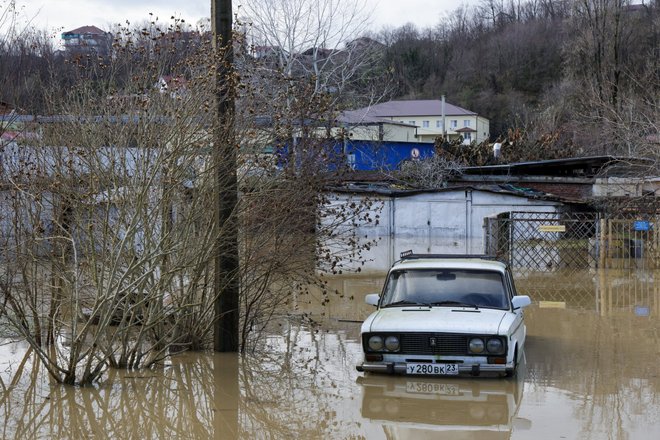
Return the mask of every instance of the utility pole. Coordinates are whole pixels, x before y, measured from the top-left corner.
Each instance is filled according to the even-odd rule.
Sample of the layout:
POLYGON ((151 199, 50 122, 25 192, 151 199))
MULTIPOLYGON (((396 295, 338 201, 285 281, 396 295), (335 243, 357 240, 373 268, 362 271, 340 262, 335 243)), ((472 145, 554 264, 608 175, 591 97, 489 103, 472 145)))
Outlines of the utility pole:
POLYGON ((441 95, 441 108, 442 128, 442 132, 443 142, 446 142, 446 137, 447 133, 446 128, 446 119, 445 106, 446 104, 445 99, 445 95, 441 95))
POLYGON ((211 0, 212 29, 216 68, 215 94, 216 116, 213 127, 213 158, 216 176, 216 192, 214 205, 216 234, 214 292, 215 296, 214 313, 214 350, 222 352, 238 352, 239 314, 239 270, 237 221, 235 213, 237 202, 237 178, 236 171, 237 155, 234 132, 234 91, 232 29, 232 0, 211 0))

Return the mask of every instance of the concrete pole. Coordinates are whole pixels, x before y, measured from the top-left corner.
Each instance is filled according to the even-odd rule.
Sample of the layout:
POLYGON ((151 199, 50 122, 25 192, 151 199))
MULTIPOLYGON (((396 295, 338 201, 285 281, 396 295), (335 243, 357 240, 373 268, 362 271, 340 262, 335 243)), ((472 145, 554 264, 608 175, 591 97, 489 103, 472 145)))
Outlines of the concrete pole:
POLYGON ((239 348, 238 340, 239 326, 239 296, 238 273, 239 268, 237 219, 235 213, 238 193, 236 169, 237 159, 233 127, 234 111, 234 94, 232 78, 233 68, 232 23, 232 0, 211 0, 211 15, 214 51, 216 55, 216 82, 215 97, 217 114, 213 130, 213 157, 216 175, 215 219, 216 231, 214 292, 215 296, 214 315, 214 350, 221 352, 237 352, 239 348))

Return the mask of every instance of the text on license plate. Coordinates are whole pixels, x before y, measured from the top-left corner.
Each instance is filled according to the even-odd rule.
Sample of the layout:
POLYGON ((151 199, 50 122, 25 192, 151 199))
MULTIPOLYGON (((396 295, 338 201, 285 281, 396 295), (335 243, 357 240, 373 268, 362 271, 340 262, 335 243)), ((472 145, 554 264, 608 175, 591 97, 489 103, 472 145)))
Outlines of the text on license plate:
POLYGON ((461 394, 458 385, 433 382, 410 381, 406 383, 406 390, 408 393, 425 394, 436 394, 452 396, 457 396, 461 394))
POLYGON ((424 363, 407 363, 406 370, 407 375, 456 375, 459 373, 458 368, 458 364, 446 364, 424 363))

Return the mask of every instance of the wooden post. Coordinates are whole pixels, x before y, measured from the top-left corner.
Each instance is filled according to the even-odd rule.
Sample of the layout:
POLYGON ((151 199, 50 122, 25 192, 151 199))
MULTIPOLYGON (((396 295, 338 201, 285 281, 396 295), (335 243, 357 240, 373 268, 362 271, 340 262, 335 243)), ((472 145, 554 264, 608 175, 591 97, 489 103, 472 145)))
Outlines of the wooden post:
POLYGON ((214 350, 222 352, 238 352, 239 314, 239 297, 238 274, 239 265, 237 220, 235 214, 237 202, 237 177, 236 173, 237 155, 234 138, 233 121, 234 117, 233 64, 232 29, 232 0, 212 0, 211 9, 214 51, 216 56, 216 87, 215 94, 217 117, 214 125, 213 142, 213 151, 216 176, 215 221, 216 232, 214 292, 215 296, 214 319, 214 350))
POLYGON ((606 219, 607 231, 607 235, 606 239, 607 245, 607 263, 606 263, 608 267, 612 267, 612 247, 613 242, 612 231, 612 223, 611 219, 606 219))
POLYGON ((241 395, 239 384, 239 361, 238 354, 232 353, 218 354, 213 357, 213 381, 214 387, 213 410, 213 432, 209 437, 219 439, 240 439, 239 411, 241 395))
POLYGON ((599 300, 599 312, 601 316, 606 315, 607 303, 606 304, 607 292, 607 282, 605 262, 606 262, 606 225, 607 221, 601 218, 600 222, 599 251, 599 261, 598 265, 599 279, 599 284, 598 293, 600 297, 599 300))
POLYGON ((599 251, 599 269, 605 269, 606 256, 607 236, 606 230, 607 226, 607 221, 601 218, 600 222, 599 251))

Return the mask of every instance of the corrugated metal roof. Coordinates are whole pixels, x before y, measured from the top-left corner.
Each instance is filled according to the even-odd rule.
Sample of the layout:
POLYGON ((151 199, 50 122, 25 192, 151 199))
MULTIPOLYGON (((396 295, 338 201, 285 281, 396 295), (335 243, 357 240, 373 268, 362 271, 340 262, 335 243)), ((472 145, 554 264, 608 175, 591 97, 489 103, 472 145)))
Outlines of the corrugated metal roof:
MULTIPOLYGON (((402 100, 400 101, 389 101, 360 109, 357 111, 366 111, 370 116, 379 117, 412 116, 442 115, 442 100, 402 100)), ((452 116, 476 115, 476 113, 454 105, 445 102, 445 116, 452 116)))
POLYGON ((418 194, 431 193, 437 193, 470 190, 501 194, 507 194, 531 199, 544 200, 554 202, 579 204, 585 202, 580 200, 568 200, 559 196, 528 188, 505 184, 459 184, 442 188, 413 189, 403 188, 393 183, 381 182, 344 182, 343 184, 337 185, 329 185, 326 190, 338 193, 371 194, 375 194, 396 197, 410 197, 418 194))
POLYGON ((594 176, 600 172, 605 168, 619 163, 636 164, 642 164, 650 162, 649 159, 625 157, 601 156, 580 157, 535 161, 471 167, 466 167, 462 169, 463 174, 476 175, 560 175, 566 176, 573 175, 594 176))
POLYGON ((354 125, 362 125, 379 124, 383 123, 387 124, 404 126, 417 127, 413 124, 403 123, 371 115, 368 108, 350 111, 345 111, 340 114, 337 119, 338 122, 354 125))

